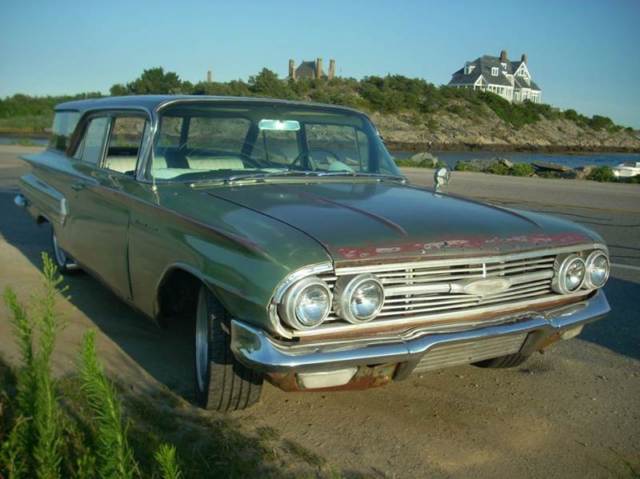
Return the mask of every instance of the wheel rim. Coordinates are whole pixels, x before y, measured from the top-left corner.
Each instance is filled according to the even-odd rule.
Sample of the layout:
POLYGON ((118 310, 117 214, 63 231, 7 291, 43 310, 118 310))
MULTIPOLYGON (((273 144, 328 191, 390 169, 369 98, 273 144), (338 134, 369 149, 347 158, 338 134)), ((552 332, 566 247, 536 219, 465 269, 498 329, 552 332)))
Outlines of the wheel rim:
POLYGON ((60 267, 66 266, 67 262, 67 258, 65 253, 59 246, 55 233, 53 233, 52 241, 53 243, 54 254, 56 261, 60 267))
POLYGON ((209 321, 205 287, 202 287, 199 293, 196 317, 195 336, 195 352, 196 376, 199 390, 204 392, 209 362, 209 321))

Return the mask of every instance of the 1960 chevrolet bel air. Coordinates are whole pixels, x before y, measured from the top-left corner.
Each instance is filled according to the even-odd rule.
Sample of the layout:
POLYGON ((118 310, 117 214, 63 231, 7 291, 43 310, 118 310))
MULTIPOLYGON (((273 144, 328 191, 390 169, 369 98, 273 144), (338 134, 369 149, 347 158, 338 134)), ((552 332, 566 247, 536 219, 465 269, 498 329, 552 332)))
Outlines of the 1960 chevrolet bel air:
POLYGON ((39 222, 51 224, 53 253, 62 273, 82 269, 97 277, 128 303, 166 327, 187 321, 193 329, 195 391, 201 406, 221 410, 241 409, 257 402, 264 377, 284 390, 333 390, 371 387, 406 378, 410 374, 463 363, 485 367, 514 367, 557 340, 575 337, 586 323, 604 316, 610 309, 602 289, 609 276, 608 249, 598 235, 578 225, 547 216, 488 205, 410 185, 400 173, 367 116, 347 108, 261 99, 165 96, 140 96, 69 102, 57 106, 50 147, 43 153, 25 157, 32 170, 20 180, 21 194, 16 198, 39 222))

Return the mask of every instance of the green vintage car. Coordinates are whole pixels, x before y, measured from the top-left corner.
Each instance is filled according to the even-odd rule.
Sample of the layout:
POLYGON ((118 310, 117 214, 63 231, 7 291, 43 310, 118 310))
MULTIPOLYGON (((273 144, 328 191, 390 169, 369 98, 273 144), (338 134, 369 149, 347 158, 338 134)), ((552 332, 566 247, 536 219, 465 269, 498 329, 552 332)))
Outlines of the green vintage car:
POLYGON ((471 363, 483 367, 512 367, 556 341, 577 336, 585 323, 603 317, 610 309, 602 289, 609 276, 608 249, 598 235, 580 226, 551 217, 487 205, 409 184, 398 170, 369 119, 359 111, 333 106, 250 98, 169 96, 132 96, 68 102, 56 107, 52 141, 45 152, 24 158, 32 168, 21 180, 17 203, 26 207, 37 221, 51 225, 54 257, 63 273, 81 269, 95 276, 131 305, 166 328, 185 323, 192 325, 194 385, 200 405, 224 411, 244 408, 258 401, 264 378, 287 391, 337 390, 372 387, 405 378, 412 373, 471 363))

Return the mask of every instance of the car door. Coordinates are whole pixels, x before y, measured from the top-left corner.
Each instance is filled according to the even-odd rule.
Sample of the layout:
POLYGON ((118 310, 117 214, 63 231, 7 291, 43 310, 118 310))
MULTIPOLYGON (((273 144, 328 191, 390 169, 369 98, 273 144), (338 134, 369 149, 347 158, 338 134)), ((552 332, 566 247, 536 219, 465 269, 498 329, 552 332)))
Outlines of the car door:
POLYGON ((128 232, 130 217, 131 197, 126 193, 136 184, 135 173, 140 147, 147 126, 146 117, 131 113, 112 112, 98 114, 88 119, 83 136, 75 155, 75 167, 80 174, 71 186, 73 191, 69 200, 72 219, 70 223, 71 251, 76 260, 99 277, 123 298, 131 299, 131 293, 128 264, 128 232))

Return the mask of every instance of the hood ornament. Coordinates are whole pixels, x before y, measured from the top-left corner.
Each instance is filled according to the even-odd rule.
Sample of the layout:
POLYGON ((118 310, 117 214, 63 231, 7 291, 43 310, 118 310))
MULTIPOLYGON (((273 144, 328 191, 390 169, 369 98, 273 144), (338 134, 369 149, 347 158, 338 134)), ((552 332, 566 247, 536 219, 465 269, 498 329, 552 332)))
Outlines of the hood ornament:
POLYGON ((448 185, 450 181, 451 174, 449 169, 445 167, 440 167, 435 170, 434 177, 434 188, 436 193, 440 193, 442 188, 448 185))

